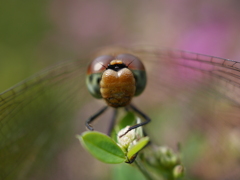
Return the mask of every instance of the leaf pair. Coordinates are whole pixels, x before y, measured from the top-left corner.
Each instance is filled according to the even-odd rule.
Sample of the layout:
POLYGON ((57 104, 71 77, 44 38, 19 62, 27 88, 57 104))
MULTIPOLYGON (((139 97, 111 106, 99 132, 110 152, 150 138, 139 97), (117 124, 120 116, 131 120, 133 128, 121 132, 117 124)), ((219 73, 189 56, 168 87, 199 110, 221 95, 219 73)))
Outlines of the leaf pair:
POLYGON ((149 141, 149 137, 143 137, 142 129, 141 127, 132 130, 125 135, 120 138, 119 139, 120 132, 121 133, 127 129, 128 129, 127 122, 131 122, 132 123, 135 119, 134 113, 128 112, 124 117, 119 123, 115 130, 120 131, 116 135, 118 138, 114 138, 112 139, 108 136, 99 132, 95 132, 91 131, 85 132, 81 135, 76 136, 80 141, 83 147, 91 154, 97 159, 105 163, 116 164, 124 162, 131 163, 132 161, 131 160, 135 158, 136 154, 145 146, 146 146, 149 141), (121 128, 126 128, 121 130, 120 130, 121 128), (116 139, 117 142, 113 141, 116 139))

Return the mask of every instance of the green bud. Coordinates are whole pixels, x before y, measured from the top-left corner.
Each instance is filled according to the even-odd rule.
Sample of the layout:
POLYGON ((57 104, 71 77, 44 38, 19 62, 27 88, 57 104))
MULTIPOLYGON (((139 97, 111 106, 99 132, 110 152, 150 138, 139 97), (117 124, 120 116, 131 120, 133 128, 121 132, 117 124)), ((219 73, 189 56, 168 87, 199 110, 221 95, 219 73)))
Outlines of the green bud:
POLYGON ((181 165, 178 165, 174 167, 173 172, 173 177, 177 179, 178 178, 183 177, 185 172, 185 168, 181 165))
POLYGON ((178 155, 173 152, 170 148, 163 146, 164 147, 159 147, 157 153, 158 158, 157 156, 158 160, 159 159, 161 164, 165 167, 172 167, 178 164, 179 163, 179 159, 178 155))

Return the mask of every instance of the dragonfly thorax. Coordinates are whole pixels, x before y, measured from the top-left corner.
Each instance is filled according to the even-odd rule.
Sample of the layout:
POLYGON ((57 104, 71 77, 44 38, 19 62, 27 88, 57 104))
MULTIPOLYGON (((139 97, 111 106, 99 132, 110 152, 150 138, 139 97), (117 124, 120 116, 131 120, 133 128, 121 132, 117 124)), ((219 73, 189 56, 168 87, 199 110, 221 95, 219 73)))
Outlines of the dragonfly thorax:
POLYGON ((106 101, 109 106, 114 107, 122 107, 128 105, 130 102, 135 93, 136 87, 135 83, 135 79, 133 73, 129 70, 125 64, 112 64, 112 66, 110 62, 110 68, 105 71, 102 75, 102 77, 100 83, 100 90, 102 97, 106 101))

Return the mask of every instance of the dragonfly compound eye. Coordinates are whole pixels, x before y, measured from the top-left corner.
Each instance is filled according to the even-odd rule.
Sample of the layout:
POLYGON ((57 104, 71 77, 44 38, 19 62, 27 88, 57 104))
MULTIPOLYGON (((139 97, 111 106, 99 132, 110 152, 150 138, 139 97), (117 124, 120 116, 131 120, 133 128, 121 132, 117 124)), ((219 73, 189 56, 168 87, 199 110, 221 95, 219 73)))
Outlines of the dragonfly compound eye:
POLYGON ((96 58, 89 64, 87 72, 86 81, 87 87, 89 91, 92 96, 99 99, 103 97, 102 96, 100 92, 100 83, 102 76, 102 74, 106 69, 108 65, 114 58, 113 56, 107 55, 103 55, 96 58))

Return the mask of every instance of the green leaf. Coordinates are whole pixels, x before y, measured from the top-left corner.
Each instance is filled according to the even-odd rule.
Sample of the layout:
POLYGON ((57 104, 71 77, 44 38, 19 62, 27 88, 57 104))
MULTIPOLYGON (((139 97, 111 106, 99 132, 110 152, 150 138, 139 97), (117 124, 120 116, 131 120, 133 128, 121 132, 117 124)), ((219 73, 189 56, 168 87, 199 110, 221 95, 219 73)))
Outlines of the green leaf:
POLYGON ((118 126, 119 130, 125 128, 126 126, 130 126, 135 124, 136 122, 135 123, 136 119, 135 114, 132 112, 127 112, 126 114, 121 120, 118 124, 118 126))
POLYGON ((95 132, 89 131, 84 133, 80 136, 79 134, 77 137, 80 141, 83 147, 96 158, 101 161, 105 163, 115 164, 124 162, 126 159, 124 152, 122 150, 111 138, 104 134, 97 132, 95 132))
POLYGON ((138 152, 145 146, 146 146, 146 145, 149 141, 149 137, 145 137, 143 138, 139 141, 138 141, 136 145, 135 145, 128 151, 127 155, 128 159, 131 159, 132 156, 138 152))

